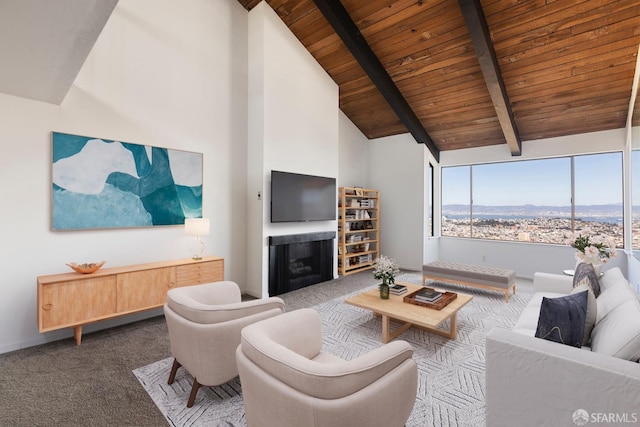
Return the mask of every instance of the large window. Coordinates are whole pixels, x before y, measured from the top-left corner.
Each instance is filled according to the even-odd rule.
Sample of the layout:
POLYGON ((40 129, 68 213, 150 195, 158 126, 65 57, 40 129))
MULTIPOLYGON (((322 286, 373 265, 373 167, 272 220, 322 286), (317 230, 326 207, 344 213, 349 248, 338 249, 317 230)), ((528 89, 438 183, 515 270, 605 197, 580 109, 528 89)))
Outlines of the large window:
POLYGON ((640 150, 633 150, 631 158, 631 175, 632 182, 631 186, 632 192, 632 249, 636 257, 640 257, 640 237, 640 150))
POLYGON ((624 240, 623 225, 623 184, 622 161, 621 153, 602 154, 578 156, 574 157, 575 195, 575 218, 574 227, 575 231, 588 230, 590 234, 606 236, 615 240, 616 246, 622 248, 624 240))
POLYGON ((622 203, 622 153, 608 153, 593 155, 442 168, 442 235, 486 239, 564 244, 573 231, 583 231, 588 229, 590 233, 614 238, 620 248, 623 244, 622 203))
POLYGON ((471 186, 470 173, 471 170, 469 166, 461 166, 459 167, 450 167, 442 169, 442 219, 441 223, 443 236, 467 237, 472 237, 470 225, 471 212, 470 195, 471 186))
POLYGON ((434 198, 434 169, 433 165, 429 163, 428 168, 427 182, 426 187, 427 195, 426 200, 427 222, 426 226, 427 232, 427 236, 430 237, 434 236, 434 223, 433 218, 434 206, 433 202, 434 198))

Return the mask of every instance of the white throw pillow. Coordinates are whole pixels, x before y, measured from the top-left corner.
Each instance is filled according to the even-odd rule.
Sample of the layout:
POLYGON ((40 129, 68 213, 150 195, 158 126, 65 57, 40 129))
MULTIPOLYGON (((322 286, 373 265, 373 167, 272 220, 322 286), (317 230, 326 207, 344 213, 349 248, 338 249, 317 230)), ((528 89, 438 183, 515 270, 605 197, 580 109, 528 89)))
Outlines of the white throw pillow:
POLYGON ((611 311, 623 303, 628 301, 637 299, 637 295, 631 288, 626 280, 616 282, 608 285, 597 298, 597 318, 596 323, 598 323, 611 311))
POLYGON ((621 304, 609 312, 602 320, 597 323, 592 332, 591 339, 591 349, 595 352, 619 358, 636 362, 640 359, 640 301, 635 298, 621 304))
POLYGON ((574 294, 586 291, 588 291, 587 308, 585 323, 584 335, 582 345, 584 346, 588 345, 591 339, 591 334, 596 322, 597 318, 597 303, 596 298, 590 286, 586 284, 582 284, 573 288, 570 294, 574 294))
POLYGON ((599 283, 601 287, 601 291, 605 290, 613 284, 620 282, 627 282, 619 267, 615 267, 605 271, 599 279, 599 283))

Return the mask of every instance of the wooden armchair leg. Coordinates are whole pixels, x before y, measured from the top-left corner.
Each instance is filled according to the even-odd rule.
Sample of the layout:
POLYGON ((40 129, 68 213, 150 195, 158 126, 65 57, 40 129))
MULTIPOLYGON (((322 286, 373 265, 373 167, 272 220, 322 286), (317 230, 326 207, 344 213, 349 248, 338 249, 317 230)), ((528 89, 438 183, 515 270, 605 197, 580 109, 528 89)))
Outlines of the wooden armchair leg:
POLYGON ((176 374, 178 368, 181 367, 181 364, 174 358, 173 364, 171 369, 168 381, 168 384, 173 384, 176 374))
POLYGON ((195 377, 194 380, 190 395, 187 403, 187 407, 192 407, 194 403, 196 395, 200 386, 200 385, 195 377))

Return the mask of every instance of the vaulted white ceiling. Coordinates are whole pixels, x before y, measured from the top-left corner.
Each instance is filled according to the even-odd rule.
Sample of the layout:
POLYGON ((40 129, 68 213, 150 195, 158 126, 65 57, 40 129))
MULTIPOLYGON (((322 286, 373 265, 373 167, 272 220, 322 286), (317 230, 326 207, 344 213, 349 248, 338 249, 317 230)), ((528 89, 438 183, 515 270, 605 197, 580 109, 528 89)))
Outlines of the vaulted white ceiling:
POLYGON ((119 0, 0 0, 0 82, 0 92, 7 94, 59 105, 63 100, 117 3, 119 0))

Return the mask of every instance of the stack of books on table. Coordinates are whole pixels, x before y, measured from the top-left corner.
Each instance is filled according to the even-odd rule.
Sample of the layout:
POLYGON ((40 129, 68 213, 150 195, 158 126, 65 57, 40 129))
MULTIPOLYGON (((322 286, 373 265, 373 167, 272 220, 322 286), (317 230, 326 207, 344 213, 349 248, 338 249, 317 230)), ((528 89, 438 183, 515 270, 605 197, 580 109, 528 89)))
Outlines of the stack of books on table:
POLYGON ((401 295, 407 292, 407 287, 403 285, 393 284, 395 285, 389 285, 389 288, 390 294, 397 295, 401 295))
POLYGON ((389 286, 390 290, 390 293, 395 295, 399 295, 403 294, 407 292, 407 287, 403 285, 394 284, 389 286))
POLYGON ((429 288, 424 288, 414 296, 415 300, 419 302, 428 303, 432 304, 438 302, 442 297, 442 293, 433 289, 429 288))

